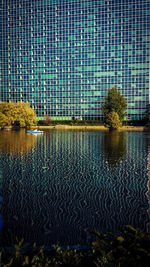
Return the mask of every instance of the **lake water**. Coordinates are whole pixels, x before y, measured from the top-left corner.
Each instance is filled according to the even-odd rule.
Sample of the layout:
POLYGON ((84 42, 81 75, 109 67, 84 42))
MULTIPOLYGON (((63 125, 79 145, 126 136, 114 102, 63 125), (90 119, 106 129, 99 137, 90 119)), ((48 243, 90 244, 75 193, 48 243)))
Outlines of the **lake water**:
POLYGON ((88 244, 92 238, 90 231, 94 229, 101 231, 116 231, 128 224, 139 227, 145 231, 150 231, 149 202, 149 180, 150 158, 149 154, 150 140, 150 134, 146 132, 122 132, 76 131, 48 131, 41 135, 37 135, 27 134, 25 130, 19 131, 0 131, 0 201, 1 205, 0 216, 0 246, 7 246, 15 243, 16 236, 20 239, 23 237, 25 241, 32 245, 34 241, 39 245, 45 244, 49 246, 57 243, 61 245, 66 244, 74 245, 77 244, 88 244))

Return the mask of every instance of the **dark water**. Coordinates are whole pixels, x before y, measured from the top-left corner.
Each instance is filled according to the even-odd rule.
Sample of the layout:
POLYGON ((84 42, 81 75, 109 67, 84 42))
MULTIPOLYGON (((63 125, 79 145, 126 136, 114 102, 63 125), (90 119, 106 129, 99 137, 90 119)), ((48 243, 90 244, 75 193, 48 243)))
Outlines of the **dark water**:
POLYGON ((0 224, 1 230, 0 239, 1 237, 0 246, 8 246, 15 242, 16 235, 20 240, 23 237, 25 241, 31 244, 36 241, 38 245, 44 244, 47 245, 57 244, 86 244, 91 240, 92 236, 89 232, 93 229, 104 231, 110 230, 115 231, 128 224, 141 228, 146 231, 149 231, 148 198, 148 158, 150 134, 145 132, 92 132, 50 131, 38 136, 30 135, 23 130, 19 132, 7 131, 0 131, 0 195, 1 211, 0 224))

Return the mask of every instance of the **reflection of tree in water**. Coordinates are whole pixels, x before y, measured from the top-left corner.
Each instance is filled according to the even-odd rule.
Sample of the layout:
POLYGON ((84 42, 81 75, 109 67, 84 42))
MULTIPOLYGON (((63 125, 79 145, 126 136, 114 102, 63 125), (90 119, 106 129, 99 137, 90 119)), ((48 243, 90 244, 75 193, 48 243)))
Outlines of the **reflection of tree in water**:
POLYGON ((26 153, 27 152, 35 145, 37 138, 36 136, 27 134, 25 130, 15 131, 8 131, 2 130, 0 133, 0 151, 5 153, 18 154, 26 153))
POLYGON ((115 164, 125 155, 126 151, 126 132, 112 131, 108 132, 107 132, 104 137, 104 153, 106 158, 108 162, 109 163, 113 165, 114 164, 115 164))

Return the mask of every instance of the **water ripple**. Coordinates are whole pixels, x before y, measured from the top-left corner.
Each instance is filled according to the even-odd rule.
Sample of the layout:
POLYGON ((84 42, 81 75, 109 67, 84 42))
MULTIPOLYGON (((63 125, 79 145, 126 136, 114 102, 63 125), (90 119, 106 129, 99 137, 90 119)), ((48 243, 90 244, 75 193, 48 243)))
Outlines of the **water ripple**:
MULTIPOLYGON (((3 202, 1 210, 2 217, 4 222, 1 234, 2 245, 6 245, 14 241, 16 236, 21 238, 24 237, 25 241, 32 243, 36 241, 39 245, 44 244, 50 245, 55 243, 64 244, 68 243, 73 244, 87 244, 92 238, 90 232, 93 228, 103 231, 109 230, 114 231, 122 227, 126 224, 132 224, 136 227, 140 227, 144 229, 148 219, 147 212, 148 203, 145 193, 147 189, 147 164, 148 149, 147 142, 148 136, 144 133, 119 133, 91 132, 48 132, 34 141, 34 146, 29 146, 27 151, 15 154, 11 153, 11 146, 7 147, 7 153, 4 153, 4 145, 2 145, 0 172, 2 184, 0 194, 3 198, 3 202)), ((30 140, 30 144, 33 144, 33 140, 30 140)), ((5 143, 7 139, 5 136, 5 143)))

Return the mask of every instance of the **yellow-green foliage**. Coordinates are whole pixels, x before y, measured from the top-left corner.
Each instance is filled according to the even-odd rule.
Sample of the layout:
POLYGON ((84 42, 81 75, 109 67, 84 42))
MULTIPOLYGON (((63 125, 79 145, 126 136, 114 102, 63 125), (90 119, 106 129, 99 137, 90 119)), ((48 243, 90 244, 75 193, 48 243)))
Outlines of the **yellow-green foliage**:
POLYGON ((4 103, 0 103, 0 126, 3 127, 8 125, 9 126, 13 125, 15 121, 19 121, 20 122, 20 126, 23 127, 29 126, 36 125, 37 121, 36 120, 36 115, 35 111, 31 108, 30 107, 28 103, 22 102, 16 102, 18 103, 10 102, 12 103, 2 102, 4 103))
POLYGON ((10 125, 11 123, 9 119, 9 117, 8 117, 0 111, 0 126, 3 127, 7 125, 10 125))
POLYGON ((111 111, 108 115, 107 113, 106 120, 106 126, 112 129, 117 129, 122 126, 122 124, 119 118, 119 116, 117 112, 112 111, 112 113, 111 111))

